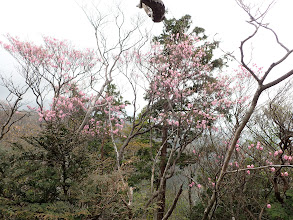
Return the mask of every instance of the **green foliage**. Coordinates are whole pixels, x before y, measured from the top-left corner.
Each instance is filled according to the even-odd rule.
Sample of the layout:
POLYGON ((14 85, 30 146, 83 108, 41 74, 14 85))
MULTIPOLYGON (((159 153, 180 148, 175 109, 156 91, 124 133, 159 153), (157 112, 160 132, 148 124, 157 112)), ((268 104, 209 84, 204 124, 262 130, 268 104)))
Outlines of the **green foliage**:
POLYGON ((102 153, 103 155, 103 157, 106 158, 113 158, 115 157, 115 153, 113 147, 113 145, 110 139, 110 137, 104 137, 104 140, 98 139, 94 139, 89 141, 88 146, 90 152, 94 153, 99 152, 99 153, 100 158, 102 153))
POLYGON ((168 44, 172 41, 170 40, 171 36, 178 36, 177 43, 178 43, 186 39, 186 35, 192 35, 196 36, 200 40, 202 45, 205 49, 206 55, 201 59, 202 64, 211 64, 212 69, 222 68, 222 67, 226 66, 228 60, 226 56, 220 58, 214 59, 214 50, 219 47, 219 41, 212 41, 211 43, 206 41, 208 37, 205 33, 205 29, 201 27, 194 27, 191 31, 190 29, 192 24, 191 15, 186 15, 178 19, 173 18, 171 19, 165 19, 163 32, 161 35, 154 37, 153 41, 158 42, 161 44, 168 44))
MULTIPOLYGON (((127 219, 128 213, 127 209, 124 203, 122 202, 126 200, 126 189, 123 189, 119 174, 119 173, 115 171, 104 173, 99 174, 100 169, 97 169, 88 176, 80 185, 82 192, 78 196, 78 202, 84 206, 88 207, 87 209, 91 214, 91 219, 127 219)), ((113 160, 103 162, 105 166, 112 166, 115 161, 113 160)), ((108 170, 107 168, 104 170, 108 170)))
POLYGON ((125 206, 122 201, 126 195, 125 189, 118 188, 123 185, 119 183, 120 177, 114 170, 115 161, 106 156, 102 164, 92 146, 88 148, 85 142, 78 141, 76 146, 63 149, 65 151, 56 156, 55 152, 57 146, 62 150, 63 143, 60 138, 58 143, 53 141, 49 131, 47 134, 45 131, 36 136, 26 139, 30 144, 30 151, 25 150, 24 146, 18 143, 14 145, 18 153, 10 156, 6 155, 1 155, 1 166, 3 167, 2 178, 0 182, 1 193, 0 194, 0 219, 7 219, 77 219, 97 219, 101 217, 104 219, 114 219, 125 218, 128 214, 125 206), (68 158, 68 160, 63 160, 60 154, 64 153, 68 158), (63 161, 66 165, 64 169, 63 165, 63 161))
POLYGON ((79 220, 88 218, 90 215, 89 211, 85 208, 80 208, 69 203, 68 202, 58 201, 54 203, 22 203, 21 206, 12 202, 9 202, 3 198, 0 198, 0 204, 1 202, 0 211, 0 215, 1 219, 18 220, 34 220, 38 219, 43 220, 41 219, 54 220, 64 219, 71 220, 79 220))
MULTIPOLYGON (((192 23, 190 15, 186 15, 177 20, 177 19, 174 18, 170 19, 165 19, 164 23, 164 27, 163 32, 160 36, 154 38, 153 40, 161 43, 162 44, 168 43, 168 38, 170 38, 170 36, 175 35, 178 33, 181 34, 187 33, 188 32, 190 28, 192 23)), ((178 40, 182 40, 183 39, 183 35, 180 35, 180 39, 178 40)))
POLYGON ((30 137, 24 137, 25 142, 20 142, 14 143, 14 150, 11 154, 1 155, 0 161, 2 172, 2 177, 0 182, 1 214, 5 219, 56 219, 60 218, 69 219, 79 219, 75 216, 83 217, 85 212, 77 207, 73 208, 73 204, 76 199, 77 194, 80 192, 79 183, 85 178, 91 167, 84 140, 71 134, 69 130, 64 126, 60 125, 48 124, 40 134, 30 137))
POLYGON ((292 219, 293 211, 293 190, 291 189, 286 192, 286 196, 283 204, 279 203, 273 196, 270 201, 271 207, 270 209, 266 209, 267 213, 268 213, 269 219, 274 220, 290 220, 292 219))
MULTIPOLYGON (((42 165, 48 167, 48 171, 54 170, 54 175, 46 175, 53 177, 55 176, 63 190, 63 196, 67 197, 68 191, 75 181, 78 181, 82 179, 86 173, 86 170, 89 169, 89 163, 88 158, 86 155, 86 149, 82 142, 83 140, 69 132, 64 126, 58 129, 54 128, 54 126, 49 125, 46 129, 37 136, 24 139, 34 147, 34 151, 31 155, 27 155, 27 152, 24 152, 24 159, 32 161, 38 160, 38 162, 34 162, 42 165)), ((43 172, 35 170, 38 172, 43 172)))
POLYGON ((143 147, 139 149, 136 155, 138 158, 138 159, 133 165, 135 168, 135 172, 129 177, 128 182, 130 186, 135 186, 140 182, 143 180, 149 180, 151 176, 152 162, 151 156, 149 156, 153 153, 149 151, 152 150, 148 147, 143 147))
POLYGON ((203 216, 204 211, 205 207, 202 203, 199 203, 193 207, 192 208, 190 215, 190 219, 201 219, 203 216))
MULTIPOLYGON (((138 186, 142 181, 146 180, 150 180, 152 172, 153 158, 154 158, 157 151, 160 146, 160 142, 154 140, 153 139, 151 144, 150 141, 150 135, 151 134, 147 133, 143 135, 142 135, 138 138, 132 139, 134 140, 130 143, 130 147, 131 147, 134 154, 132 167, 133 165, 133 171, 129 177, 128 180, 128 184, 131 186, 136 186, 136 190, 138 190, 141 188, 138 186)), ((155 172, 155 177, 157 177, 157 172, 155 172)))

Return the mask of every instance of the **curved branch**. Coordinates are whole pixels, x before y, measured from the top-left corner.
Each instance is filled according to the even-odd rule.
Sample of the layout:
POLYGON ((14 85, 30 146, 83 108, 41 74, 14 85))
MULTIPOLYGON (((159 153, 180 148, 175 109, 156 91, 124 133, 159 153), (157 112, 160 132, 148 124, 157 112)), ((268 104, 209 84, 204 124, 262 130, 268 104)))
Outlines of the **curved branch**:
POLYGON ((259 78, 257 76, 247 65, 244 60, 244 53, 243 48, 245 43, 249 40, 255 36, 258 31, 259 27, 258 28, 255 24, 251 24, 254 25, 256 29, 255 30, 253 33, 244 40, 241 43, 240 47, 241 59, 241 63, 248 71, 254 78, 259 84, 261 83, 259 78))

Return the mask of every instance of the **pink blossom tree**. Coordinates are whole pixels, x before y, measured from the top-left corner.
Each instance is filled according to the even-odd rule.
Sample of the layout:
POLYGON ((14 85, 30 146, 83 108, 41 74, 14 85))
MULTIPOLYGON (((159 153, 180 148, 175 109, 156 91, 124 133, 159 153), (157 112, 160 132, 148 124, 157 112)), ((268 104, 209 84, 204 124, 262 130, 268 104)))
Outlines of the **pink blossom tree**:
POLYGON ((51 137, 49 140, 55 139, 56 141, 50 145, 41 146, 56 156, 55 163, 62 168, 62 186, 65 197, 67 197, 69 192, 69 187, 67 181, 69 177, 70 163, 70 156, 84 139, 83 135, 98 136, 102 133, 117 135, 124 125, 120 115, 125 105, 118 105, 114 103, 114 98, 104 90, 101 94, 90 96, 80 90, 80 83, 87 79, 90 83, 94 73, 94 68, 101 64, 95 54, 93 50, 80 51, 72 48, 68 42, 59 40, 52 38, 44 38, 44 45, 39 46, 29 42, 24 42, 16 38, 7 35, 10 44, 2 43, 3 48, 7 50, 18 62, 21 66, 21 73, 27 86, 35 96, 36 107, 27 106, 32 110, 39 114, 39 120, 44 128, 44 132, 51 137), (83 127, 82 131, 79 131, 82 124, 87 116, 89 107, 91 107, 91 117, 83 127), (95 114, 106 113, 108 116, 104 119, 100 119, 93 117, 93 111, 95 114), (47 105, 51 101, 45 98, 50 95, 53 98, 48 108, 47 105), (59 154, 54 153, 59 152, 59 154))
POLYGON ((146 205, 149 206, 156 198, 156 203, 160 206, 157 211, 157 219, 167 219, 171 214, 175 207, 182 190, 182 185, 176 195, 172 205, 165 214, 165 201, 166 183, 174 174, 178 162, 186 150, 189 144, 199 137, 203 132, 217 129, 214 125, 216 121, 228 107, 230 92, 229 84, 230 82, 228 78, 218 77, 213 77, 211 63, 204 61, 207 56, 206 52, 208 45, 201 45, 200 38, 195 35, 186 35, 179 33, 169 37, 166 44, 155 43, 152 47, 151 53, 139 57, 138 62, 146 68, 145 72, 145 76, 148 81, 150 86, 147 90, 146 96, 150 104, 147 108, 150 112, 150 125, 161 133, 159 137, 161 140, 161 144, 153 161, 151 184, 151 195, 146 205), (156 167, 160 157, 157 189, 154 191, 154 179, 156 167))
MULTIPOLYGON (((136 32, 140 33, 139 28, 139 24, 135 24, 133 28, 129 31, 125 31, 123 22, 119 23, 122 19, 120 14, 119 16, 113 16, 119 36, 116 42, 109 46, 108 41, 102 31, 104 27, 104 17, 99 17, 96 19, 88 17, 94 29, 95 36, 97 45, 96 49, 76 50, 68 41, 61 41, 54 38, 44 37, 44 43, 41 45, 37 45, 31 42, 22 41, 16 37, 7 35, 8 43, 1 42, 1 46, 13 56, 20 65, 20 73, 33 96, 35 100, 35 104, 30 109, 39 114, 39 119, 44 127, 50 127, 52 131, 66 128, 70 133, 67 138, 72 138, 66 147, 69 151, 73 149, 75 145, 72 140, 83 139, 87 136, 99 138, 106 135, 111 137, 118 162, 119 158, 119 150, 116 144, 116 137, 119 136, 124 124, 122 115, 125 107, 125 103, 117 103, 114 97, 107 92, 107 88, 113 80, 113 75, 118 66, 124 65, 121 61, 121 57, 125 51, 144 43, 144 37, 140 34, 141 37, 137 40, 129 41, 136 32), (102 115, 106 117, 98 117, 102 115)), ((127 187, 121 172, 120 177, 126 188, 127 187)), ((68 162, 69 158, 65 158, 64 167, 68 162)), ((120 171, 120 163, 117 163, 118 169, 120 171)), ((65 177, 62 181, 66 182, 65 177)), ((56 135, 60 135, 57 131, 56 135)))

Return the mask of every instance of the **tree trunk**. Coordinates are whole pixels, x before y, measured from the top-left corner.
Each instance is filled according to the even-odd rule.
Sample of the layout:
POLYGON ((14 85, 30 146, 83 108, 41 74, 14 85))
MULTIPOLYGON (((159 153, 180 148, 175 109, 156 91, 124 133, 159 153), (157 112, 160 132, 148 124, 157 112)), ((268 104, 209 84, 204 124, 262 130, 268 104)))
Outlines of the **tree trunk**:
MULTIPOLYGON (((160 161, 160 179, 161 179, 164 173, 166 167, 167 153, 167 142, 168 130, 166 122, 165 122, 162 129, 162 144, 163 146, 161 150, 160 161)), ((166 179, 164 178, 162 187, 159 192, 157 199, 157 204, 159 207, 157 210, 157 220, 159 220, 163 219, 165 210, 165 202, 166 184, 166 179)))
POLYGON ((68 199, 68 188, 66 183, 67 177, 66 161, 66 160, 65 156, 62 162, 62 174, 63 178, 62 183, 63 192, 66 199, 67 201, 68 199))
POLYGON ((279 190, 278 184, 278 180, 277 173, 274 175, 273 181, 274 191, 275 197, 282 205, 284 202, 284 201, 279 190))
MULTIPOLYGON (((192 199, 191 187, 188 187, 188 195, 189 209, 190 215, 192 214, 192 210, 194 205, 192 199)), ((188 178, 188 185, 192 183, 192 179, 193 177, 191 168, 190 167, 190 171, 189 175, 190 173, 190 178, 188 178)))

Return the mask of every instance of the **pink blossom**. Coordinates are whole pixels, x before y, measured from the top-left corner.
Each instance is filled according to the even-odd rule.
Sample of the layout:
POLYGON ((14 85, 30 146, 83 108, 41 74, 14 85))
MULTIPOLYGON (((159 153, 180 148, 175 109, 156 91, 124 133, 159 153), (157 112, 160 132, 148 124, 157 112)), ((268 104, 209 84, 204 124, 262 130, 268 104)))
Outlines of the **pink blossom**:
POLYGON ((260 142, 257 142, 257 144, 256 148, 259 149, 260 149, 260 142))
POLYGON ((273 167, 269 169, 273 172, 275 172, 275 168, 273 167))
POLYGON ((270 209, 271 207, 271 205, 269 204, 267 204, 267 208, 270 209))
POLYGON ((284 176, 288 176, 289 175, 288 172, 284 172, 284 176))
POLYGON ((278 151, 275 151, 274 154, 275 158, 279 153, 278 151))

